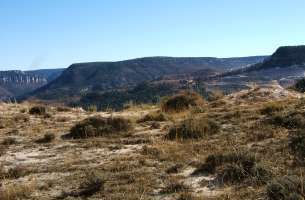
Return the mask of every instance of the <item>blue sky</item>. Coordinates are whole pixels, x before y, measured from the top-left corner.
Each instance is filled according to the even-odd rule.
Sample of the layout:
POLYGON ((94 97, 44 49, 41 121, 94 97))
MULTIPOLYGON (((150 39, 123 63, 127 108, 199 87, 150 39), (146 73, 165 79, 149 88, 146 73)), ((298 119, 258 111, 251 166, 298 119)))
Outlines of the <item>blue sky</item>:
POLYGON ((305 0, 299 0, 149 0, 0 0, 0 70, 13 69, 30 69, 67 67, 74 62, 103 61, 111 61, 148 56, 198 56, 229 57, 272 54, 278 46, 304 44, 305 34, 305 0))

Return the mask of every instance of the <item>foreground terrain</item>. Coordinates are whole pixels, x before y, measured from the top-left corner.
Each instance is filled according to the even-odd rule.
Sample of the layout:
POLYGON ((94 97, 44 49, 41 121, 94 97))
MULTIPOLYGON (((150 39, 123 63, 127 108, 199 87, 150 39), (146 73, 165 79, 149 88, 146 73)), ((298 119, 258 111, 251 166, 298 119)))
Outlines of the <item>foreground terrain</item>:
POLYGON ((302 157, 305 146, 304 138, 293 140, 293 135, 305 126, 305 102, 301 94, 284 89, 277 84, 267 86, 256 87, 216 99, 188 109, 161 112, 160 107, 147 105, 130 107, 121 112, 87 112, 80 109, 51 106, 47 106, 46 112, 29 112, 34 105, 30 103, 14 104, 0 104, 0 180, 0 199, 6 200, 15 199, 175 199, 183 200, 212 199, 303 199, 303 179, 304 171, 302 157), (120 117, 129 120, 133 127, 130 131, 96 137, 72 139, 70 132, 71 128, 81 121, 92 116, 100 116, 104 118, 120 117), (279 181, 287 176, 299 179, 289 182, 289 190, 279 181), (292 141, 300 148, 293 148, 292 141))

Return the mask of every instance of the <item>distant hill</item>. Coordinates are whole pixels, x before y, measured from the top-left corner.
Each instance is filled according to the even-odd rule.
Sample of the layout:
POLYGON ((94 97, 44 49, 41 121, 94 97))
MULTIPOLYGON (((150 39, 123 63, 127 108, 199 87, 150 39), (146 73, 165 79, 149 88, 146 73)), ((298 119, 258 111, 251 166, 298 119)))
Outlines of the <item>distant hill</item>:
POLYGON ((61 75, 61 73, 66 69, 62 68, 57 68, 59 69, 42 69, 27 71, 25 71, 26 73, 36 75, 43 77, 45 77, 48 82, 49 82, 55 79, 59 76, 61 75))
POLYGON ((211 84, 213 83, 215 87, 219 87, 224 89, 233 87, 238 88, 244 88, 248 84, 252 82, 264 84, 274 80, 278 81, 281 85, 286 86, 294 85, 294 81, 304 77, 305 71, 305 46, 285 46, 277 49, 274 54, 265 60, 264 62, 240 69, 229 71, 231 72, 226 72, 220 75, 217 75, 209 80, 211 84))
POLYGON ((4 99, 16 97, 23 95, 36 89, 48 83, 48 82, 53 80, 59 76, 63 70, 64 69, 49 69, 47 70, 42 70, 24 71, 16 70, 4 71, 0 71, 0 99, 4 99))
POLYGON ((255 57, 231 58, 212 58, 208 57, 188 58, 162 57, 149 57, 116 62, 103 62, 83 63, 73 64, 68 68, 55 80, 32 93, 29 96, 41 99, 52 100, 78 98, 86 94, 93 92, 103 92, 134 87, 141 82, 154 80, 164 76, 183 75, 209 69, 217 73, 221 73, 225 71, 232 70, 251 65, 263 61, 267 56, 257 56, 255 57))

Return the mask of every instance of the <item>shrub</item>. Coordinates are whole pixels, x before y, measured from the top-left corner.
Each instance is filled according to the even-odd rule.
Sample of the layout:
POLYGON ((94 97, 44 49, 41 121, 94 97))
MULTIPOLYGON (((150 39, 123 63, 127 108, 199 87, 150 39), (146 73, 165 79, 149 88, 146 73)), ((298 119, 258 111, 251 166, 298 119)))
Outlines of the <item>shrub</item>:
POLYGON ((215 101, 220 99, 224 97, 224 95, 223 91, 219 90, 215 90, 208 92, 207 99, 209 101, 215 101))
POLYGON ((161 106, 162 111, 167 112, 180 112, 190 108, 190 107, 201 106, 204 104, 204 101, 202 97, 198 94, 194 92, 183 92, 181 93, 176 95, 169 98, 162 103, 161 106))
POLYGON ((28 115, 20 113, 21 114, 16 114, 18 115, 14 116, 14 121, 19 122, 28 122, 30 119, 28 115))
POLYGON ((280 113, 276 113, 278 114, 273 115, 270 120, 272 124, 290 129, 300 128, 304 128, 305 126, 305 119, 303 115, 304 114, 298 113, 290 113, 286 114, 280 113))
POLYGON ((191 194, 193 193, 188 192, 184 192, 179 196, 178 200, 195 200, 199 199, 198 200, 202 198, 196 197, 193 195, 191 194))
POLYGON ((218 175, 217 179, 225 183, 239 183, 243 181, 248 178, 250 178, 253 183, 260 184, 266 184, 269 179, 271 176, 270 172, 261 166, 256 165, 256 164, 251 167, 248 168, 241 164, 237 164, 233 163, 235 164, 228 164, 224 166, 224 168, 220 174, 218 175))
POLYGON ((154 129, 160 129, 161 127, 160 123, 156 122, 152 122, 151 127, 149 128, 154 129))
POLYGON ((162 189, 161 193, 164 194, 168 194, 180 192, 187 191, 188 189, 188 187, 181 182, 175 178, 171 178, 170 180, 167 180, 166 185, 166 187, 162 189))
POLYGON ((29 114, 34 115, 45 115, 46 113, 46 107, 42 106, 35 106, 33 107, 29 110, 29 114))
POLYGON ((203 137, 208 135, 212 135, 218 132, 220 128, 219 125, 215 122, 208 119, 204 117, 201 117, 197 118, 190 118, 181 122, 181 123, 171 128, 166 136, 166 138, 171 140, 176 139, 198 139, 203 138, 203 137))
POLYGON ((204 164, 203 164, 192 174, 194 175, 203 173, 212 174, 216 173, 218 171, 217 175, 216 180, 221 183, 239 183, 247 179, 250 179, 257 184, 264 184, 271 178, 271 173, 263 167, 258 164, 259 160, 252 154, 248 152, 232 152, 225 154, 220 154, 212 155, 208 156, 204 164))
POLYGON ((86 197, 89 197, 100 191, 104 190, 105 181, 98 175, 96 173, 92 172, 88 173, 87 171, 85 179, 86 178, 80 185, 77 191, 69 192, 64 193, 62 197, 63 198, 70 197, 68 196, 75 197, 82 197, 86 199, 86 197))
POLYGON ((304 93, 305 91, 305 78, 299 80, 293 85, 295 86, 292 86, 293 89, 299 92, 304 93))
POLYGON ((261 113, 263 114, 270 115, 276 112, 282 111, 284 108, 283 104, 282 104, 278 102, 270 102, 266 104, 265 103, 264 108, 261 109, 261 113))
POLYGON ((302 162, 304 161, 305 153, 305 132, 302 130, 298 130, 298 131, 291 133, 289 139, 289 146, 297 161, 302 162))
POLYGON ((97 112, 97 110, 98 110, 96 105, 90 105, 84 109, 87 111, 90 112, 97 112))
POLYGON ((80 138, 96 137, 101 136, 105 136, 121 132, 126 132, 132 129, 132 125, 131 121, 120 117, 114 117, 106 118, 98 116, 94 116, 96 117, 91 117, 86 119, 72 127, 70 132, 72 137, 75 139, 80 138))
POLYGON ((62 106, 60 106, 55 109, 59 112, 67 112, 71 111, 71 108, 62 106))
POLYGON ((160 122, 168 120, 167 119, 167 115, 166 117, 165 113, 161 112, 151 112, 153 113, 149 113, 142 118, 137 121, 138 122, 140 123, 150 121, 158 121, 160 122))
POLYGON ((37 140, 36 139, 36 143, 48 143, 52 142, 55 138, 55 135, 52 133, 48 133, 44 135, 44 137, 37 140))
POLYGON ((277 178, 267 185, 266 191, 267 195, 270 200, 293 200, 304 199, 304 192, 303 190, 305 186, 305 181, 297 176, 285 176, 283 177, 277 178))
POLYGON ((246 168, 252 168, 258 160, 253 154, 248 152, 239 151, 237 152, 231 152, 224 154, 212 154, 207 157, 204 164, 199 167, 194 173, 194 174, 201 173, 215 173, 217 167, 218 167, 226 163, 234 163, 243 165, 246 168))
POLYGON ((6 145, 7 146, 12 145, 17 143, 17 142, 16 138, 8 137, 9 138, 5 138, 2 142, 2 145, 6 145))

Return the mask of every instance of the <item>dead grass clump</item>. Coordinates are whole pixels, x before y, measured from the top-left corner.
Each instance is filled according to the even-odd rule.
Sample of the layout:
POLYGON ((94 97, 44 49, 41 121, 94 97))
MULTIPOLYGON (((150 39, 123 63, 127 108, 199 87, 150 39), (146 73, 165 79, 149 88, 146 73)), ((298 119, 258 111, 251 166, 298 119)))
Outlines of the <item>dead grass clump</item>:
POLYGON ((215 101, 223 98, 224 96, 224 95, 223 91, 219 90, 213 90, 209 92, 208 95, 207 100, 210 101, 215 101))
POLYGON ((273 125, 284 127, 288 129, 303 128, 305 127, 305 119, 302 113, 295 112, 286 114, 281 112, 278 113, 272 116, 270 120, 273 125))
POLYGON ((2 145, 8 146, 11 145, 18 143, 17 142, 16 138, 9 137, 4 139, 3 138, 2 145))
POLYGON ((14 117, 14 121, 17 122, 28 122, 30 119, 28 115, 26 114, 20 113, 15 116, 14 117))
POLYGON ((150 128, 153 129, 160 129, 161 127, 160 123, 156 122, 152 122, 150 128))
POLYGON ((55 135, 52 133, 48 133, 46 134, 41 138, 35 141, 37 143, 48 143, 52 142, 55 138, 55 135))
POLYGON ((0 172, 0 180, 3 179, 17 179, 24 176, 28 175, 30 173, 30 169, 29 171, 26 167, 22 166, 19 166, 19 165, 14 167, 7 169, 9 170, 3 171, 5 170, 1 171, 0 172))
POLYGON ((150 155, 158 157, 161 153, 161 152, 158 148, 152 147, 146 145, 144 146, 143 146, 142 150, 142 154, 145 155, 150 155))
POLYGON ((175 178, 169 178, 171 179, 167 180, 165 188, 162 189, 161 193, 164 194, 169 194, 181 192, 189 190, 187 189, 189 188, 180 181, 175 178))
POLYGON ((29 114, 34 115, 45 115, 46 113, 46 107, 42 106, 35 106, 33 107, 29 110, 29 114))
POLYGON ((104 190, 105 181, 104 181, 102 177, 100 177, 97 173, 93 172, 86 172, 85 176, 85 180, 81 183, 77 190, 69 192, 64 192, 62 195, 63 198, 70 197, 86 198, 91 196, 100 191, 104 190))
POLYGON ((161 110, 165 112, 181 112, 190 108, 191 107, 202 106, 204 103, 204 101, 202 97, 198 94, 194 92, 191 92, 187 91, 189 92, 184 92, 171 97, 164 101, 161 106, 161 110))
POLYGON ((161 112, 153 112, 151 113, 150 113, 146 115, 142 118, 137 121, 139 123, 150 121, 156 121, 160 122, 168 120, 168 119, 165 113, 161 112))
POLYGON ((71 111, 71 108, 63 106, 58 106, 60 107, 56 107, 56 111, 61 112, 67 112, 71 111))
POLYGON ((247 179, 251 179, 251 183, 261 184, 265 184, 271 177, 271 173, 262 166, 258 164, 260 160, 256 158, 254 154, 247 152, 232 152, 225 154, 220 154, 212 155, 208 156, 204 164, 203 164, 192 174, 196 175, 204 173, 205 174, 217 174, 216 180, 220 183, 240 183, 247 179))
POLYGON ((271 115, 276 112, 280 112, 280 111, 284 110, 285 106, 282 103, 278 102, 271 102, 267 103, 263 106, 265 107, 261 109, 261 114, 271 115))
POLYGON ((304 199, 305 195, 304 194, 305 182, 301 177, 295 176, 283 176, 285 177, 278 178, 273 181, 267 185, 266 194, 267 192, 268 199, 273 200, 300 200, 304 199))
POLYGON ((14 200, 25 199, 29 199, 29 198, 31 194, 37 187, 37 185, 35 181, 33 181, 27 184, 15 184, 5 185, 1 187, 0 188, 0 199, 3 200, 14 200))
POLYGON ((194 196, 191 192, 184 192, 179 196, 178 200, 204 200, 202 198, 194 196))
POLYGON ((85 138, 92 137, 105 136, 118 133, 131 131, 130 130, 132 129, 132 125, 131 121, 121 117, 112 117, 106 118, 98 116, 94 116, 96 117, 91 117, 86 119, 72 127, 70 133, 73 139, 81 138, 85 138))
POLYGON ((247 140, 251 142, 257 142, 265 140, 271 138, 273 138, 278 134, 279 130, 275 127, 273 125, 267 124, 263 124, 260 122, 254 124, 253 125, 249 131, 247 131, 247 140))
POLYGON ((301 163, 304 163, 305 153, 305 134, 303 130, 299 130, 294 132, 293 131, 290 135, 289 140, 289 146, 292 152, 293 153, 296 160, 301 163))
POLYGON ((185 120, 171 128, 166 136, 166 138, 171 140, 178 139, 199 139, 204 137, 205 136, 216 134, 219 130, 220 129, 219 125, 215 122, 206 118, 207 117, 198 117, 196 118, 190 118, 186 120, 185 120))
POLYGON ((170 167, 166 170, 166 173, 170 174, 174 174, 179 172, 183 166, 182 164, 176 164, 170 167))

